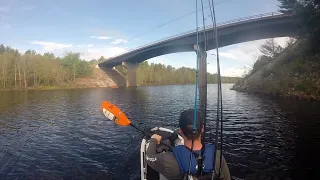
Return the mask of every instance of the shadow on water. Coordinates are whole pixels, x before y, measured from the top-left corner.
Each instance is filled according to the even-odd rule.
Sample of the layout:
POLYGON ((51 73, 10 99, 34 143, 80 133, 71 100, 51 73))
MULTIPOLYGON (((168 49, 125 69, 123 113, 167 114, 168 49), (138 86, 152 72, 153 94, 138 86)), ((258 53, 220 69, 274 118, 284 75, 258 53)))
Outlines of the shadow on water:
POLYGON ((320 102, 314 101, 310 101, 289 99, 285 100, 281 99, 276 99, 275 101, 280 108, 285 112, 285 118, 289 121, 286 121, 287 126, 290 126, 290 128, 284 129, 282 131, 287 137, 291 137, 290 141, 294 145, 285 149, 292 152, 292 165, 295 169, 290 171, 292 177, 299 179, 305 179, 308 177, 317 179, 319 177, 319 173, 317 177, 317 168, 319 167, 317 157, 320 150, 320 140, 319 142, 320 132, 319 130, 320 126, 320 108, 320 102))
MULTIPOLYGON (((186 109, 193 108, 194 98, 194 86, 188 85, 176 86, 159 86, 139 87, 135 89, 106 89, 102 88, 94 89, 61 90, 45 91, 24 91, 0 92, 0 158, 0 179, 24 179, 28 178, 59 179, 140 179, 140 165, 139 146, 142 135, 128 127, 120 127, 105 119, 101 112, 100 107, 102 101, 107 100, 116 104, 137 124, 146 129, 156 126, 166 127, 172 129, 177 127, 179 114, 186 109)), ((223 85, 224 127, 225 156, 233 176, 245 179, 310 179, 315 176, 317 168, 316 159, 319 143, 318 139, 319 135, 320 103, 316 102, 279 99, 245 94, 229 90, 230 85, 223 85)), ((208 140, 212 140, 214 136, 216 108, 216 85, 208 85, 208 140)))

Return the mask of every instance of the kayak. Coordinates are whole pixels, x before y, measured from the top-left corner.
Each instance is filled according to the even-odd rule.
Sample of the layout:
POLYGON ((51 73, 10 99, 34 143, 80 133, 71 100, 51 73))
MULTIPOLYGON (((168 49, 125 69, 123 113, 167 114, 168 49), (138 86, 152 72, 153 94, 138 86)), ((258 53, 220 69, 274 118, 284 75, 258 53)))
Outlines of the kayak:
POLYGON ((151 134, 158 134, 162 136, 162 140, 160 144, 156 148, 156 152, 159 153, 168 152, 171 148, 169 147, 174 147, 178 145, 183 145, 184 141, 182 137, 177 133, 169 129, 160 127, 151 128, 150 132, 146 132, 140 128, 130 121, 127 117, 118 107, 111 103, 103 100, 101 107, 103 114, 110 120, 119 125, 124 126, 130 126, 134 128, 145 135, 141 142, 140 152, 141 176, 141 180, 166 180, 166 178, 161 174, 149 166, 147 164, 147 158, 146 154, 149 143, 147 142, 150 138, 151 134))
MULTIPOLYGON (((140 156, 141 176, 141 180, 166 180, 166 178, 161 174, 149 166, 146 161, 146 153, 148 146, 148 140, 151 138, 147 136, 144 136, 141 142, 140 152, 140 156)), ((150 130, 153 135, 155 133, 161 135, 163 140, 166 144, 170 144, 172 146, 183 145, 183 139, 180 135, 176 134, 173 133, 175 132, 171 130, 166 128, 160 127, 156 127, 150 130)), ((165 152, 169 150, 169 147, 166 146, 162 144, 158 144, 160 145, 157 145, 157 153, 161 153, 165 152)))

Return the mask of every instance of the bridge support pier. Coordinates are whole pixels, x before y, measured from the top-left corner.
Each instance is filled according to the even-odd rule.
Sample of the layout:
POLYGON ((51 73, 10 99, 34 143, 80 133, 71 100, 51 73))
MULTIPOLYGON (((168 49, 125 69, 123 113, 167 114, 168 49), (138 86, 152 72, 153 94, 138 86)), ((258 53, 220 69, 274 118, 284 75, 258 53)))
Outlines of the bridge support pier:
POLYGON ((122 65, 126 67, 127 68, 126 83, 126 87, 137 87, 136 76, 136 72, 138 65, 137 63, 126 62, 122 62, 122 65))
POLYGON ((198 47, 198 65, 199 69, 198 74, 198 81, 199 97, 200 105, 199 103, 200 110, 204 111, 204 112, 206 111, 207 103, 207 54, 205 50, 202 46, 197 47, 197 46, 198 45, 194 45, 194 49, 197 53, 197 49, 198 47))

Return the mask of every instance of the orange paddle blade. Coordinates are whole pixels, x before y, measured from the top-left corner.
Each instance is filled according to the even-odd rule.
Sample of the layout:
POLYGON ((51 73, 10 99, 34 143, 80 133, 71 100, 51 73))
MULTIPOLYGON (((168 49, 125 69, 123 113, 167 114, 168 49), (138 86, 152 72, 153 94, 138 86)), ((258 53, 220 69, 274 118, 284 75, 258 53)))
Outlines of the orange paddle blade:
POLYGON ((118 107, 113 104, 106 101, 103 101, 102 104, 102 110, 104 114, 108 119, 113 121, 117 124, 122 126, 126 126, 130 125, 131 122, 130 121, 126 116, 118 107))

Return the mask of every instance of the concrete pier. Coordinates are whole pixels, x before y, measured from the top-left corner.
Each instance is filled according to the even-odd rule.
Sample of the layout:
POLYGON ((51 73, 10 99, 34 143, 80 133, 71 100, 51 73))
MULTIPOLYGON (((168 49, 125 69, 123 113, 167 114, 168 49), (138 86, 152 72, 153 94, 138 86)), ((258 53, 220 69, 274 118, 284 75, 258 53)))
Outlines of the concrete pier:
POLYGON ((124 62, 121 64, 127 68, 126 83, 126 87, 137 87, 136 76, 136 72, 138 65, 137 63, 125 62, 124 62))

